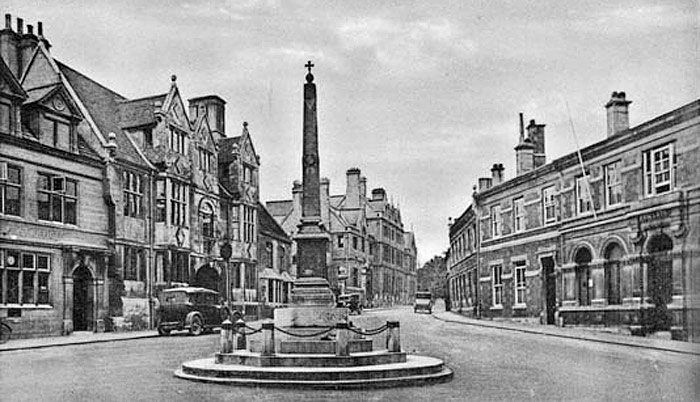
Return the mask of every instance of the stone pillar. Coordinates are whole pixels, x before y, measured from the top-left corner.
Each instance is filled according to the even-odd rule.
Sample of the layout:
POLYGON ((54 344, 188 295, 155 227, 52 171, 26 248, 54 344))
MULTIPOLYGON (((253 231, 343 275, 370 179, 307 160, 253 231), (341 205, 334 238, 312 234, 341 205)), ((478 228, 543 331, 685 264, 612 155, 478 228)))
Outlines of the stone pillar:
POLYGON ((388 352, 401 352, 399 321, 387 321, 387 326, 388 328, 387 333, 386 344, 388 352))
POLYGON ((62 335, 70 335, 73 331, 73 287, 74 283, 72 277, 63 277, 63 293, 64 297, 63 306, 63 322, 62 335))
POLYGON ((247 350, 247 342, 245 332, 245 322, 241 319, 236 321, 234 328, 234 340, 235 350, 247 350))
POLYGON ((336 356, 349 356, 349 346, 350 334, 349 327, 348 323, 343 321, 336 324, 336 356))
POLYGON ((222 322, 220 334, 220 353, 232 353, 233 349, 233 324, 228 318, 222 322))
POLYGON ((262 322, 263 338, 264 338, 262 356, 275 356, 275 347, 274 326, 274 322, 262 322))
POLYGON ((104 281, 100 279, 94 279, 94 293, 95 297, 94 308, 94 313, 95 321, 94 332, 99 332, 97 333, 105 332, 105 323, 103 318, 105 312, 104 306, 105 304, 103 296, 104 281))

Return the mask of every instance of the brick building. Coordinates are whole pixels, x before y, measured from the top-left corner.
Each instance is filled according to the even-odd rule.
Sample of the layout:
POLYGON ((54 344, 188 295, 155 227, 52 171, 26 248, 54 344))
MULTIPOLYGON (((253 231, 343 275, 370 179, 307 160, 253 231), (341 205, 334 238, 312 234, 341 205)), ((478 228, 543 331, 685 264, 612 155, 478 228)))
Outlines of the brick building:
MULTIPOLYGON (((606 139, 546 164, 544 125, 532 121, 525 129, 522 119, 519 141, 516 147, 516 178, 503 181, 503 165, 494 164, 491 178, 481 178, 472 199, 478 235, 477 262, 479 273, 478 296, 483 316, 529 317, 547 324, 616 326, 641 334, 668 330, 674 338, 698 341, 698 313, 700 221, 700 179, 696 167, 700 158, 700 101, 696 101, 632 128, 628 124, 628 102, 624 92, 615 92, 606 106, 608 127, 606 139)), ((451 253, 456 252, 458 229, 451 230, 451 253)), ((458 270, 458 262, 454 259, 451 269, 458 270)))

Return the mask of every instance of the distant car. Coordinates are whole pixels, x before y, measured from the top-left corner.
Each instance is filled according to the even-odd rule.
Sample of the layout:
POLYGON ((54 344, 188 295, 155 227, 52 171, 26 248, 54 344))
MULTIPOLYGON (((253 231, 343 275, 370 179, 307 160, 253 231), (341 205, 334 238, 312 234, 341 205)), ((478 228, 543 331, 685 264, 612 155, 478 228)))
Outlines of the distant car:
POLYGON ((182 287, 163 290, 159 296, 159 306, 157 310, 157 329, 160 336, 167 335, 173 330, 188 330, 191 335, 199 335, 216 327, 220 327, 222 322, 228 318, 234 322, 241 317, 239 311, 234 311, 233 316, 223 302, 218 292, 208 289, 196 287, 182 287))
POLYGON ((416 292, 416 298, 414 304, 414 313, 421 311, 431 314, 433 306, 432 296, 431 292, 419 291, 421 292, 416 292))
POLYGON ((337 303, 338 307, 346 307, 349 309, 349 313, 357 313, 358 315, 362 314, 362 309, 363 309, 362 305, 360 301, 360 295, 356 294, 343 294, 338 297, 338 301, 337 303))

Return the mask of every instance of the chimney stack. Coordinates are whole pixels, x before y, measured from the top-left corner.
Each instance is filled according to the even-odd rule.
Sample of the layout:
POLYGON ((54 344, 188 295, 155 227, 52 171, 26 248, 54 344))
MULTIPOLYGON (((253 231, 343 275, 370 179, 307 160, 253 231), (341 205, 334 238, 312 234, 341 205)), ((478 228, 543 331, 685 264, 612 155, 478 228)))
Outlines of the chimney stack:
POLYGON ((30 35, 34 35, 33 29, 33 25, 29 25, 28 23, 27 28, 27 34, 30 35))
MULTIPOLYGON (((516 154, 516 176, 519 176, 528 172, 534 169, 534 159, 535 147, 530 138, 525 136, 524 132, 525 132, 523 116, 521 112, 519 115, 520 130, 519 135, 519 142, 515 148, 516 154)), ((481 187, 480 183, 479 187, 481 187)))
POLYGON ((489 189, 492 185, 492 179, 490 178, 479 178, 478 181, 478 191, 481 192, 489 189))
POLYGON ((345 204, 346 208, 355 209, 360 207, 360 182, 361 172, 359 168, 351 168, 346 171, 346 190, 345 195, 346 199, 345 204))
POLYGON ((12 29, 11 24, 11 14, 7 13, 9 14, 5 14, 5 29, 9 29, 10 30, 12 29))
POLYGON ((613 92, 611 98, 605 106, 607 113, 607 137, 611 137, 629 129, 629 124, 628 105, 633 102, 626 100, 626 96, 625 92, 613 92))
POLYGON ((534 147, 533 158, 533 170, 545 164, 546 163, 545 146, 545 141, 544 124, 537 124, 533 118, 530 122, 527 128, 528 138, 532 143, 534 147))
POLYGON ((24 33, 23 24, 23 19, 21 18, 17 18, 17 33, 21 35, 24 33))
POLYGON ((39 37, 43 37, 43 24, 40 20, 37 24, 37 34, 39 37))
POLYGON ((500 164, 494 164, 491 169, 492 175, 492 185, 495 186, 503 182, 503 174, 504 168, 503 164, 498 163, 500 164))
POLYGON ((372 200, 377 201, 385 201, 386 199, 386 193, 384 189, 382 188, 377 188, 372 190, 372 200))

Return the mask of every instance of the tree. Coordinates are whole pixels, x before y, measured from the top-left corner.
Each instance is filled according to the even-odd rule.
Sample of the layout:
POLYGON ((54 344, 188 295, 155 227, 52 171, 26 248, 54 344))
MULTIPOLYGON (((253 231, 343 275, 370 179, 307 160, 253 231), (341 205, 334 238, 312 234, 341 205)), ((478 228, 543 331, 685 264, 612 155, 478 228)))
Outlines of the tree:
POLYGON ((418 290, 431 291, 434 297, 443 298, 445 297, 445 286, 447 270, 446 259, 444 255, 440 256, 439 255, 433 257, 420 268, 417 273, 418 290))

